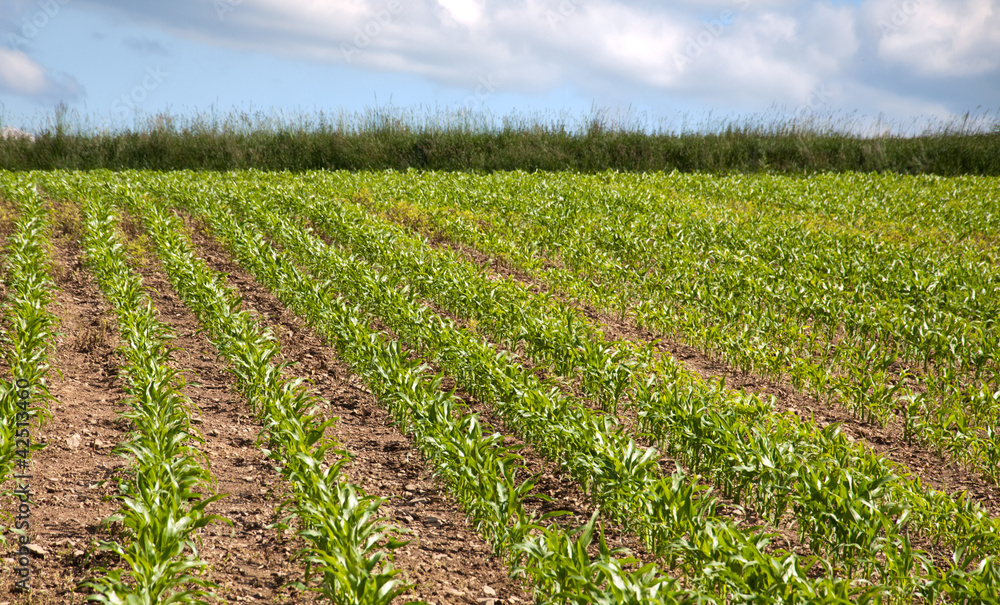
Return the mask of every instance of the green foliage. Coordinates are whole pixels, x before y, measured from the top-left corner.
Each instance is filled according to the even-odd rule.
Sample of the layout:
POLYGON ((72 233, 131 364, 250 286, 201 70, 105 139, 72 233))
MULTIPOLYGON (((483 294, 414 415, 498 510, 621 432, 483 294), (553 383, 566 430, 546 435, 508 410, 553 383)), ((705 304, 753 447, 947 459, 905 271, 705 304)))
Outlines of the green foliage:
POLYGON ((858 135, 850 117, 842 118, 843 124, 808 124, 764 116, 685 132, 654 130, 635 124, 616 124, 600 113, 569 124, 563 115, 551 121, 542 117, 506 116, 502 118, 467 113, 420 116, 386 108, 330 121, 325 115, 302 116, 290 124, 274 116, 232 114, 221 121, 214 116, 179 117, 161 114, 130 129, 112 132, 67 127, 64 120, 37 133, 34 141, 17 137, 0 141, 0 165, 13 170, 81 169, 218 170, 260 169, 270 171, 332 169, 364 170, 543 171, 566 170, 591 173, 607 170, 631 171, 736 172, 859 172, 955 175, 965 174, 1000 175, 1000 130, 968 131, 962 124, 930 126, 920 135, 902 136, 894 134, 858 135))
MULTIPOLYGON (((969 499, 928 489, 901 468, 848 441, 834 425, 821 430, 791 414, 775 414, 769 402, 701 379, 651 346, 610 339, 579 310, 557 298, 491 275, 462 257, 378 218, 393 215, 436 236, 475 246, 566 295, 683 337, 761 375, 790 376, 798 386, 856 406, 857 414, 884 421, 903 408, 912 434, 950 452, 978 460, 992 460, 994 434, 981 425, 996 409, 991 314, 997 298, 992 257, 979 236, 949 219, 951 210, 920 218, 920 233, 906 233, 891 214, 831 195, 828 208, 811 202, 831 182, 885 190, 885 198, 902 210, 930 199, 897 177, 826 176, 809 180, 661 175, 242 174, 102 174, 76 176, 82 191, 111 190, 142 218, 178 292, 196 311, 268 430, 261 440, 294 486, 284 506, 302 522, 311 587, 336 601, 402 590, 388 561, 399 540, 377 519, 376 502, 338 480, 340 464, 322 465, 323 455, 338 455, 310 414, 316 402, 296 381, 283 382, 274 339, 240 308, 239 298, 195 257, 180 222, 166 209, 175 204, 205 223, 240 263, 338 350, 429 460, 494 551, 533 583, 538 596, 558 602, 732 602, 777 603, 976 602, 996 586, 993 564, 1000 524, 969 499), (574 477, 599 507, 599 517, 632 531, 684 580, 681 585, 595 540, 598 515, 575 533, 523 509, 536 481, 500 435, 489 435, 427 368, 433 363, 502 418, 507 428, 574 477), (766 527, 741 529, 719 511, 713 490, 758 514, 768 525, 792 525, 811 554, 805 557, 776 548, 766 527), (659 449, 640 447, 615 416, 625 407, 637 414, 640 434, 699 474, 662 474, 659 449), (513 350, 548 373, 581 386, 582 398, 526 367, 513 350), (879 237, 840 220, 850 209, 874 220, 879 237), (953 554, 950 563, 909 545, 913 539, 953 554), (397 341, 368 328, 374 318, 391 330, 397 341), (466 321, 464 329, 434 308, 466 321), (942 241, 925 242, 931 229, 942 241), (916 396, 914 380, 928 387, 916 396)), ((982 192, 973 212, 986 227, 998 220, 988 178, 944 183, 956 201, 982 192)))
MULTIPOLYGON (((448 484, 449 488, 468 513, 472 524, 493 546, 495 553, 509 561, 512 566, 527 569, 551 565, 549 561, 523 560, 518 546, 553 515, 535 518, 524 511, 523 501, 534 486, 535 478, 519 479, 525 468, 519 457, 505 447, 499 435, 484 435, 477 418, 456 408, 451 395, 440 391, 440 377, 429 377, 421 361, 412 361, 396 342, 385 342, 380 334, 369 331, 353 307, 330 294, 330 283, 319 282, 298 270, 257 233, 246 231, 238 220, 208 197, 197 196, 184 198, 192 211, 208 220, 213 230, 253 274, 327 338, 364 379, 383 404, 388 406, 400 425, 414 436, 422 453, 435 463, 437 472, 448 484)), ((609 559, 604 564, 616 566, 615 577, 632 584, 656 586, 664 582, 663 577, 652 567, 642 569, 640 573, 626 571, 622 563, 609 559)), ((602 594, 609 577, 597 576, 598 584, 587 587, 588 594, 602 594)), ((565 530, 553 526, 549 530, 560 536, 565 530)), ((571 439, 578 444, 584 442, 578 435, 571 439)), ((539 595, 545 594, 543 587, 535 587, 539 595)))
MULTIPOLYGON (((5 298, 0 303, 0 318, 3 330, 0 334, 0 355, 11 377, 0 377, 0 480, 8 480, 22 456, 25 460, 43 445, 30 439, 31 429, 19 424, 49 418, 48 404, 51 399, 47 380, 52 369, 48 362, 54 347, 55 329, 59 322, 49 309, 54 301, 55 285, 51 277, 52 262, 49 251, 51 224, 48 205, 33 188, 30 180, 8 173, 0 173, 0 196, 13 201, 17 213, 12 234, 8 237, 2 258, 2 271, 5 283, 5 298), (30 405, 26 412, 17 405, 22 393, 26 393, 30 405), (27 449, 17 445, 18 439, 27 437, 30 445, 27 449)), ((30 468, 20 468, 20 472, 30 474, 30 468)), ((0 542, 6 538, 0 534, 0 542)))
MULTIPOLYGON (((995 179, 846 174, 795 178, 770 175, 582 175, 316 174, 299 179, 296 195, 355 199, 371 211, 394 217, 400 209, 435 237, 474 247, 502 264, 520 269, 560 293, 705 350, 743 370, 772 378, 787 377, 796 387, 821 399, 840 401, 864 419, 885 424, 901 417, 912 434, 985 474, 995 476, 996 441, 988 435, 1000 418, 994 402, 1000 392, 995 318, 1000 312, 1000 279, 995 248, 1000 216, 995 179)), ((335 199, 302 211, 316 224, 343 238, 341 224, 361 214, 356 206, 335 199)), ((406 248, 406 237, 392 236, 406 248)))

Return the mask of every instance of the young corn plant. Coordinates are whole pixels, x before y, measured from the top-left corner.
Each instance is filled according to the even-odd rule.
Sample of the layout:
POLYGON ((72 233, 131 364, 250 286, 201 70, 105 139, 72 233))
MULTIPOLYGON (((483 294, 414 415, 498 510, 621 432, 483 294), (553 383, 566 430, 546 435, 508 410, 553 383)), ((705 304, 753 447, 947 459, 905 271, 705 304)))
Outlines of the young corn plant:
MULTIPOLYGON (((295 209, 304 213, 329 236, 348 244, 385 268, 419 274, 421 279, 408 281, 408 286, 429 296, 438 303, 450 304, 452 310, 476 317, 480 326, 487 325, 490 316, 504 319, 506 332, 495 331, 499 338, 502 334, 519 334, 529 342, 529 350, 540 360, 550 360, 551 351, 601 351, 602 345, 589 346, 595 342, 592 335, 565 331, 568 338, 563 341, 555 328, 572 325, 572 316, 567 314, 565 322, 551 314, 546 322, 543 315, 549 307, 545 300, 537 300, 535 305, 512 306, 508 301, 516 299, 517 291, 492 285, 506 282, 486 279, 475 270, 465 270, 457 280, 461 268, 446 250, 429 250, 424 242, 388 228, 380 231, 373 220, 357 213, 345 204, 332 201, 321 207, 314 200, 304 204, 289 196, 284 196, 274 207, 295 209), (449 297, 446 293, 454 291, 456 283, 469 284, 461 297, 449 297), (524 307, 538 310, 533 316, 524 307)), ((784 444, 764 439, 760 446, 783 448, 794 457, 777 468, 769 459, 770 453, 760 450, 747 459, 761 461, 734 466, 746 476, 732 481, 722 476, 723 484, 734 486, 736 491, 723 490, 729 495, 738 497, 744 486, 764 480, 771 486, 757 491, 761 499, 756 505, 774 511, 771 518, 780 519, 790 502, 792 490, 782 469, 790 469, 801 463, 792 443, 784 444)), ((568 362, 563 358, 552 366, 559 373, 573 372, 582 367, 586 376, 625 374, 629 368, 609 358, 598 355, 587 364, 575 359, 568 362), (613 372, 591 370, 603 364, 613 372)), ((877 399, 891 405, 893 395, 903 383, 903 378, 877 399)), ((871 398, 882 392, 882 382, 869 385, 871 398)), ((762 428, 752 428, 751 438, 762 440, 762 428)), ((861 410, 882 410, 882 403, 867 406, 861 410)), ((893 355, 881 367, 886 368, 896 362, 893 355)), ((620 346, 616 351, 628 351, 620 346)))
MULTIPOLYGON (((52 261, 49 252, 51 225, 48 206, 36 191, 31 178, 19 178, 7 173, 0 173, 0 195, 13 201, 18 215, 14 223, 14 231, 7 239, 0 268, 5 280, 6 299, 0 302, 0 356, 11 377, 0 377, 0 480, 7 481, 15 470, 23 474, 30 472, 27 466, 30 454, 43 446, 30 439, 29 423, 49 418, 48 403, 51 399, 48 387, 49 365, 58 320, 50 310, 56 286, 51 277, 52 261), (18 404, 27 401, 27 408, 18 404)), ((6 537, 0 534, 0 541, 5 541, 6 537)))
MULTIPOLYGON (((954 545, 977 536, 974 548, 980 556, 991 551, 995 523, 960 501, 921 487, 917 480, 892 479, 868 496, 863 488, 856 495, 871 510, 886 511, 887 522, 877 514, 861 514, 857 522, 851 521, 858 509, 847 510, 847 522, 838 515, 842 503, 851 499, 851 486, 845 499, 830 498, 813 508, 799 505, 809 492, 793 489, 802 478, 799 468, 822 468, 821 486, 873 485, 883 475, 897 473, 835 435, 816 431, 783 417, 773 418, 763 403, 729 395, 679 374, 669 362, 643 370, 639 376, 653 378, 650 387, 634 379, 626 403, 636 408, 647 432, 703 469, 731 496, 743 497, 778 519, 789 510, 806 521, 815 516, 839 524, 834 540, 819 546, 823 552, 847 554, 839 569, 818 558, 809 567, 821 565, 835 575, 849 569, 873 570, 882 556, 892 556, 891 569, 907 569, 910 564, 890 546, 906 536, 898 523, 906 512, 892 509, 893 503, 909 503, 909 531, 927 534, 938 532, 954 545), (857 549, 851 550, 841 540, 862 539, 875 547, 870 555, 860 556, 857 549), (669 384, 677 381, 681 377, 681 390, 669 384)), ((629 498, 616 500, 614 490, 598 479, 601 472, 633 485, 647 485, 646 480, 626 472, 627 479, 615 470, 627 457, 628 442, 614 437, 614 429, 588 424, 562 400, 534 386, 526 391, 520 381, 523 374, 505 359, 497 358, 496 366, 489 357, 476 354, 475 342, 450 331, 447 339, 432 333, 443 325, 432 316, 415 308, 404 313, 408 295, 394 298, 388 288, 401 287, 416 291, 415 283, 429 292, 435 288, 424 284, 444 283, 453 291, 460 282, 442 272, 433 275, 427 270, 410 272, 419 278, 408 282, 388 260, 378 262, 385 274, 371 279, 354 267, 360 260, 354 256, 334 265, 327 250, 308 244, 297 261, 308 266, 312 255, 337 268, 323 272, 331 279, 325 287, 296 285, 301 276, 290 276, 274 286, 282 295, 293 296, 304 291, 324 295, 329 287, 340 288, 384 318, 402 322, 414 321, 414 327, 408 336, 426 342, 425 349, 458 370, 466 383, 501 402, 512 387, 527 395, 520 395, 521 406, 506 405, 507 423, 535 439, 539 450, 559 458, 562 452, 575 452, 565 463, 590 491, 605 489, 612 499, 608 509, 637 507, 629 498), (584 435, 595 434, 599 442, 596 446, 579 436, 582 427, 584 435)), ((772 580, 754 580, 754 590, 762 594, 780 595, 785 588, 818 598, 834 597, 846 590, 858 600, 887 592, 903 602, 934 579, 915 557, 917 568, 911 581, 888 575, 871 593, 854 584, 817 582, 794 589, 796 581, 780 570, 790 569, 781 557, 770 557, 750 564, 752 569, 778 570, 761 577, 772 580)), ((695 560, 696 552, 703 552, 724 569, 739 570, 758 557, 745 554, 762 550, 760 539, 734 534, 722 542, 729 545, 723 552, 716 548, 689 550, 688 559, 695 560)), ((288 251, 309 239, 293 239, 299 227, 265 214, 241 197, 235 207, 252 209, 250 220, 260 216, 270 236, 293 237, 281 243, 288 251)), ((207 204, 228 245, 245 248, 244 261, 250 263, 266 243, 263 239, 229 235, 224 209, 207 204)), ((569 372, 576 372, 576 359, 545 351, 559 351, 559 337, 577 338, 568 330, 548 340, 541 331, 534 332, 539 356, 551 355, 553 367, 561 366, 569 372)), ((763 318, 782 348, 785 362, 798 354, 792 345, 794 322, 785 321, 770 310, 763 318)), ((743 330, 739 338, 731 338, 720 322, 705 342, 726 342, 729 351, 739 350, 744 336, 765 343, 770 336, 763 331, 743 330)), ((744 286, 763 296, 771 285, 735 281, 721 289, 703 288, 695 290, 704 301, 725 292, 735 292, 744 286)), ((715 589, 746 595, 747 582, 737 579, 748 575, 732 570, 715 589)), ((721 543, 711 536, 727 535, 724 524, 712 522, 699 531, 699 544, 721 543)), ((194 208, 213 196, 215 192, 184 186, 186 206, 194 208)), ((269 279, 285 270, 289 261, 275 256, 260 272, 269 279)), ((753 259, 716 250, 712 263, 720 259, 747 264, 753 259)), ((819 279, 809 286, 821 291, 827 306, 837 294, 819 279)), ((715 306, 733 322, 744 314, 736 307, 725 310, 718 299, 715 306)), ((747 360, 768 370, 771 357, 757 359, 748 353, 747 360)), ((988 566, 970 565, 963 573, 985 574, 988 566)), ((686 329, 698 326, 698 315, 688 315, 686 329)), ((851 357, 839 354, 828 363, 848 363, 851 357)), ((172 186, 161 181, 155 185, 157 191, 169 192, 172 186)), ((340 323, 337 334, 359 334, 340 323)), ((486 289, 476 304, 491 304, 485 294, 494 295, 486 289)), ((587 263, 587 254, 575 255, 574 262, 587 263)), ((819 309, 833 318, 839 312, 823 309, 819 309)), ((373 349, 357 344, 376 359, 373 349)), ((509 334, 518 331, 516 326, 507 326, 509 334)), ((415 422, 404 415, 401 424, 415 422)), ((871 573, 873 580, 881 577, 877 571, 871 573)), ((698 571, 704 578, 718 577, 698 571)), ((560 274, 560 279, 569 280, 569 274, 560 274)), ((809 347, 817 348, 815 337, 809 347)), ((665 481, 652 475, 649 479, 665 481)), ((384 241, 372 236, 371 241, 384 241)), ((709 270, 718 271, 709 263, 709 270)))
MULTIPOLYGON (((897 354, 903 370, 923 364, 924 378, 932 380, 949 367, 958 370, 946 380, 954 386, 987 376, 991 392, 998 391, 995 330, 990 329, 1000 301, 995 256, 975 245, 952 246, 948 237, 902 237, 899 241, 856 228, 855 219, 869 213, 866 200, 845 194, 855 185, 876 188, 878 200, 891 196, 893 211, 922 222, 926 208, 941 206, 921 192, 892 184, 890 194, 867 177, 787 179, 772 176, 723 178, 712 182, 698 176, 664 175, 653 177, 625 175, 574 176, 499 174, 457 178, 451 174, 308 174, 295 189, 303 196, 352 198, 358 187, 375 193, 358 199, 366 209, 393 219, 392 209, 404 207, 408 216, 419 216, 418 228, 475 248, 503 264, 517 268, 571 297, 617 312, 616 295, 631 289, 639 304, 634 304, 635 321, 702 347, 748 371, 794 376, 807 391, 828 393, 831 379, 841 375, 869 380, 867 385, 841 385, 842 402, 860 415, 884 418, 892 403, 896 372, 870 380, 868 351, 877 347, 876 359, 897 354), (741 206, 750 198, 762 209, 748 211, 741 206), (835 198, 835 212, 826 207, 835 198)), ((975 218, 951 216, 956 222, 989 224, 995 214, 996 190, 948 182, 969 197, 954 199, 955 207, 976 207, 975 218)), ((980 452, 975 433, 965 433, 965 452, 980 452)), ((921 391, 919 380, 899 393, 904 396, 921 391)), ((948 395, 928 402, 956 408, 948 395)), ((938 431, 922 437, 933 445, 938 431)))
MULTIPOLYGON (((378 288, 379 281, 368 281, 369 286, 367 290, 364 289, 358 290, 366 296, 370 296, 372 291, 378 288)), ((584 468, 589 468, 591 473, 595 473, 601 467, 592 463, 583 462, 584 468)), ((284 233, 283 229, 272 224, 268 229, 272 234, 279 233, 284 233)), ((355 277, 350 280, 357 283, 365 283, 365 277, 357 277, 357 272, 354 272, 355 277)), ((339 269, 346 274, 350 274, 351 268, 341 265, 339 269)), ((318 251, 314 250, 312 256, 315 257, 322 257, 322 251, 318 251)), ((526 416, 522 413, 520 417, 523 421, 532 417, 526 416)), ((599 481, 593 481, 590 485, 597 485, 602 483, 599 481)), ((309 263, 304 258, 300 257, 300 261, 309 263)), ((613 482, 604 482, 609 485, 613 485, 613 482)), ((550 421, 547 426, 551 427, 553 426, 550 421)), ((563 443, 573 442, 569 439, 563 443)), ((260 248, 259 244, 255 246, 255 248, 260 248)), ((488 380, 481 383, 488 384, 488 380)), ((467 355, 464 359, 470 359, 467 355)), ((390 324, 395 326, 397 324, 390 324)), ((568 432, 567 437, 570 436, 568 432)), ((615 468, 613 466, 609 468, 615 468)))
POLYGON ((172 331, 159 321, 139 276, 126 264, 123 244, 116 228, 118 218, 104 199, 95 197, 86 202, 83 214, 86 263, 116 313, 122 341, 121 350, 128 362, 122 367, 129 410, 120 414, 134 427, 128 439, 115 449, 132 464, 118 481, 119 512, 108 519, 123 524, 125 542, 104 542, 101 547, 117 555, 125 564, 125 570, 103 570, 104 576, 84 583, 95 591, 88 599, 109 604, 206 603, 215 598, 213 583, 206 579, 207 564, 198 556, 198 532, 212 522, 228 521, 205 510, 224 495, 204 496, 215 485, 203 454, 196 447, 201 440, 190 424, 191 401, 180 392, 184 384, 179 372, 170 366, 172 331))

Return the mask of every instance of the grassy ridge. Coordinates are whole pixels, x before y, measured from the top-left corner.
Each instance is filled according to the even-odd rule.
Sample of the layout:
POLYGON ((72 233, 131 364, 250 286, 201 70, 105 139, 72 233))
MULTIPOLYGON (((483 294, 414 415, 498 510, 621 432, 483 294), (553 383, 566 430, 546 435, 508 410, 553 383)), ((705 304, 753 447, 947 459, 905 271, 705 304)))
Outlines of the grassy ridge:
POLYGON ((548 121, 534 117, 496 120, 490 116, 427 117, 378 111, 336 122, 307 118, 291 124, 234 113, 220 121, 155 116, 133 129, 101 131, 67 127, 60 115, 33 139, 0 139, 0 167, 13 170, 86 169, 139 169, 280 170, 341 169, 356 170, 409 169, 498 171, 503 170, 647 171, 760 172, 887 172, 948 175, 1000 175, 1000 120, 971 130, 959 124, 938 125, 916 136, 859 134, 853 125, 759 119, 741 123, 733 122, 688 132, 644 128, 633 123, 618 123, 599 114, 570 127, 562 120, 548 121))

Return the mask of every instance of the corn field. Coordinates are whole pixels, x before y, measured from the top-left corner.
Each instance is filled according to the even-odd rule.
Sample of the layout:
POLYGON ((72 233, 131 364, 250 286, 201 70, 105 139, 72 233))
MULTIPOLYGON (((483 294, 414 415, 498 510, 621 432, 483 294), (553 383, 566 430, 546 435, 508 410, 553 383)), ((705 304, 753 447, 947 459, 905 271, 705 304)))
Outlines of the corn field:
MULTIPOLYGON (((821 604, 1000 603, 1000 328, 1000 183, 994 178, 852 174, 807 176, 640 174, 368 172, 50 172, 0 173, 3 351, 0 367, 0 472, 9 487, 22 462, 24 420, 42 437, 31 443, 33 477, 43 476, 60 410, 60 326, 61 283, 91 282, 116 345, 106 363, 117 400, 115 466, 102 483, 115 512, 90 524, 77 555, 46 546, 46 501, 34 503, 29 530, 14 527, 18 499, 8 487, 3 534, 9 551, 30 542, 50 551, 32 594, 10 592, 16 602, 197 603, 249 601, 354 604, 427 603, 596 603, 821 604), (277 556, 292 569, 258 595, 237 594, 206 542, 239 534, 241 519, 223 514, 230 460, 216 456, 217 428, 205 420, 189 351, 172 345, 181 327, 158 307, 154 277, 178 300, 257 433, 239 445, 265 461, 272 481, 265 528, 293 550, 277 556), (394 453, 426 471, 502 586, 477 585, 478 595, 450 584, 469 552, 434 553, 412 516, 395 511, 413 492, 366 481, 361 454, 369 438, 347 433, 318 386, 325 372, 372 398, 407 448, 394 453), (291 316, 341 365, 317 374, 287 356, 289 344, 256 300, 291 316), (18 384, 32 384, 30 412, 17 411, 18 384), (57 571, 73 581, 59 592, 43 576, 57 571), (427 572, 442 557, 456 563, 427 572)), ((225 562, 250 555, 230 548, 225 562)), ((425 514, 423 528, 442 523, 425 514)))

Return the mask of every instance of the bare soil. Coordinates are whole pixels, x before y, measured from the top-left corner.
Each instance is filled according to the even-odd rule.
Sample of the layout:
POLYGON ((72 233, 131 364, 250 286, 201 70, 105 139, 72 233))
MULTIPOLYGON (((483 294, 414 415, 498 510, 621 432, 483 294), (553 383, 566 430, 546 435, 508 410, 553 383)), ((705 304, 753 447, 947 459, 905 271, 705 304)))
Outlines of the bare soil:
POLYGON ((162 321, 174 330, 177 366, 183 370, 186 383, 183 391, 196 407, 192 419, 205 441, 199 449, 207 456, 211 472, 217 481, 216 492, 227 495, 209 507, 208 512, 230 520, 233 525, 213 524, 201 532, 201 556, 211 567, 209 578, 219 585, 218 594, 228 602, 309 602, 313 597, 290 588, 290 584, 302 580, 302 571, 291 557, 303 544, 288 531, 267 528, 279 520, 277 508, 287 487, 256 443, 262 425, 235 392, 235 381, 204 334, 199 332, 199 323, 172 290, 159 263, 154 260, 139 269, 162 321))

